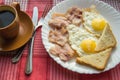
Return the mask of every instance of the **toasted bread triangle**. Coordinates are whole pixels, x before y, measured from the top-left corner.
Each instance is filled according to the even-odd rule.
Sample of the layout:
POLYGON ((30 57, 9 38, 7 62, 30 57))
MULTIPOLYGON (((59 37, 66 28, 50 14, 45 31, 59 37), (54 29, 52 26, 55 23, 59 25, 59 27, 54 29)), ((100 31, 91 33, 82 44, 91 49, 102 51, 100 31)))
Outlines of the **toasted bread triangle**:
POLYGON ((95 51, 101 51, 111 47, 115 47, 116 45, 116 40, 113 34, 111 29, 110 28, 109 24, 108 23, 104 30, 99 40, 98 41, 98 42, 96 46, 95 51))
POLYGON ((106 66, 107 63, 110 56, 110 55, 112 48, 108 48, 110 49, 107 49, 101 52, 89 55, 84 56, 82 57, 78 57, 77 60, 78 63, 83 64, 90 66, 99 70, 103 70, 106 66))

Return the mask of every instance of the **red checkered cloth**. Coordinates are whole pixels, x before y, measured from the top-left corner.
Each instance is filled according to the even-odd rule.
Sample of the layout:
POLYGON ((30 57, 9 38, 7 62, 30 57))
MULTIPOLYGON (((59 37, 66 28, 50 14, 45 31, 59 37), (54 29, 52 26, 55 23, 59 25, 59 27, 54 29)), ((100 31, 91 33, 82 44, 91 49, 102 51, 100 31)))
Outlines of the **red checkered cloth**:
MULTIPOLYGON (((11 58, 13 55, 9 53, 7 55, 7 53, 0 55, 0 80, 120 80, 120 65, 118 65, 113 69, 109 70, 109 71, 98 74, 88 75, 90 74, 81 74, 74 72, 68 70, 62 67, 58 64, 52 59, 49 56, 45 50, 45 49, 42 43, 41 36, 41 29, 40 27, 37 31, 35 38, 34 47, 33 54, 34 52, 33 59, 33 70, 32 74, 28 76, 24 73, 26 61, 28 51, 28 47, 25 48, 24 53, 21 60, 16 64, 12 64, 11 62, 11 58)), ((39 8, 39 19, 43 11, 46 4, 51 4, 51 6, 56 4, 57 3, 61 1, 62 0, 0 0, 0 4, 9 4, 13 2, 13 1, 17 1, 20 2, 21 10, 22 10, 26 11, 29 16, 32 16, 33 7, 36 6, 39 8)), ((104 0, 102 1, 106 2, 115 8, 119 11, 120 11, 120 1, 118 0, 104 0)))

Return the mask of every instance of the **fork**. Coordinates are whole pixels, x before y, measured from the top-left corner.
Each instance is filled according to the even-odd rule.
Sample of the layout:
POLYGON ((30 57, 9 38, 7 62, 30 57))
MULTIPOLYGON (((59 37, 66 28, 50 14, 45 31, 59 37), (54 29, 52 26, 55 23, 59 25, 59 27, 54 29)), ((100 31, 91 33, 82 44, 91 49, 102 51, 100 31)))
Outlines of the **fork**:
POLYGON ((49 4, 48 3, 45 7, 45 8, 41 17, 39 21, 38 20, 38 25, 34 28, 37 29, 38 27, 42 27, 42 26, 44 22, 44 19, 46 15, 51 8, 52 6, 49 4))
MULTIPOLYGON (((36 25, 34 31, 33 35, 33 39, 32 37, 31 42, 29 48, 29 52, 32 53, 33 45, 35 37, 36 30, 40 27, 42 27, 44 20, 45 17, 48 11, 49 11, 51 7, 48 3, 46 6, 45 4, 45 8, 41 17, 39 21, 38 22, 37 27, 36 25)), ((27 65, 26 70, 25 68, 25 72, 26 74, 30 74, 32 72, 30 68, 31 67, 33 66, 31 65, 27 65)), ((30 58, 28 62, 28 63, 32 64, 32 60, 31 62, 32 58, 32 55, 28 54, 29 58, 30 58)))

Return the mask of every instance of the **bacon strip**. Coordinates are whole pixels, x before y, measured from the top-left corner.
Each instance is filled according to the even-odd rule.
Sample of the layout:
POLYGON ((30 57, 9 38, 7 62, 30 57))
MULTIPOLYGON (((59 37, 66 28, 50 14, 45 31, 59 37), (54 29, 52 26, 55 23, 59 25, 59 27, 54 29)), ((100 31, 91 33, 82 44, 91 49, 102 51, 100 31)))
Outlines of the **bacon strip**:
POLYGON ((68 43, 66 43, 64 47, 58 46, 60 45, 55 45, 55 46, 50 48, 50 50, 49 50, 51 54, 61 57, 59 58, 64 61, 68 61, 70 59, 74 56, 74 52, 68 43))
POLYGON ((82 21, 82 11, 77 7, 72 7, 69 9, 68 10, 66 13, 66 18, 70 21, 72 22, 70 23, 77 25, 75 26, 80 26, 80 25, 82 21))
POLYGON ((71 25, 71 23, 76 25, 78 26, 80 25, 82 21, 81 17, 82 13, 80 9, 76 7, 73 7, 69 9, 66 13, 67 14, 55 13, 53 14, 51 19, 50 19, 48 23, 49 25, 52 29, 53 30, 50 30, 48 38, 50 42, 54 43, 55 45, 55 46, 50 48, 50 50, 49 50, 51 54, 55 55, 60 57, 61 60, 66 61, 67 61, 73 57, 75 52, 74 52, 68 42, 68 32, 66 28, 70 23, 71 25))
POLYGON ((66 36, 62 35, 61 32, 60 32, 56 30, 51 30, 49 33, 49 38, 48 36, 49 41, 57 44, 61 46, 65 46, 64 45, 67 41, 67 40, 66 36))

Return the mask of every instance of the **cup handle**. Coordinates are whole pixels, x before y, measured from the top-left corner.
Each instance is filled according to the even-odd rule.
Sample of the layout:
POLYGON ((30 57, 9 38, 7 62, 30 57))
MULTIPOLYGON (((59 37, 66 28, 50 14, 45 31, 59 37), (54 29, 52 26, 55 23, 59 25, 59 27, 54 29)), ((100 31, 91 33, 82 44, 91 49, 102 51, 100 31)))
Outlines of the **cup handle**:
POLYGON ((10 5, 13 6, 17 11, 18 13, 20 10, 20 4, 18 2, 14 2, 10 5))

